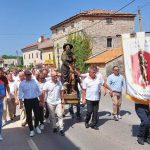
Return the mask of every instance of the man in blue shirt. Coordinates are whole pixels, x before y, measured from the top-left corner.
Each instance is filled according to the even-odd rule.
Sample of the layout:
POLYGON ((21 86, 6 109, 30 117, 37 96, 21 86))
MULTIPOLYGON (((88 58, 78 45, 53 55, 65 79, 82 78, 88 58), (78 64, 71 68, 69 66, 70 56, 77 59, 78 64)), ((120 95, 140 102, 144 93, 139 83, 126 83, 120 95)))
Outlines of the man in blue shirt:
POLYGON ((27 121, 30 131, 30 137, 33 137, 35 134, 33 125, 32 120, 32 111, 33 109, 35 120, 35 129, 38 134, 41 134, 41 131, 38 126, 39 124, 40 115, 39 112, 39 100, 38 98, 42 99, 42 94, 40 90, 38 85, 35 80, 31 78, 32 73, 28 70, 27 70, 23 73, 25 73, 26 80, 24 80, 20 83, 19 88, 19 98, 21 102, 23 98, 24 100, 24 104, 26 112, 27 117, 27 121))
POLYGON ((3 99, 5 95, 5 88, 4 83, 1 79, 0 82, 0 141, 4 140, 3 139, 1 133, 2 125, 2 121, 3 107, 3 99))
POLYGON ((110 95, 112 99, 113 105, 113 113, 112 113, 114 116, 114 120, 117 121, 120 119, 121 119, 120 112, 121 105, 122 101, 122 90, 124 86, 124 80, 123 76, 119 73, 119 68, 118 66, 114 66, 113 68, 113 72, 112 74, 108 76, 107 83, 107 84, 112 90, 114 92, 110 95))

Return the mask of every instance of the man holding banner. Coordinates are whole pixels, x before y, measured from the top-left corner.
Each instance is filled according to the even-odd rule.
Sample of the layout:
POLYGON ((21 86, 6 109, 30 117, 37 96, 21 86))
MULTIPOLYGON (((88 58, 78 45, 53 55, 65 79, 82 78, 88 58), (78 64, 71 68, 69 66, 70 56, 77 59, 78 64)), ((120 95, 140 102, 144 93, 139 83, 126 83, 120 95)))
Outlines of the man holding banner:
POLYGON ((138 138, 137 140, 139 144, 144 145, 145 140, 149 145, 150 143, 150 36, 146 36, 144 32, 139 32, 134 35, 127 34, 123 34, 122 37, 123 44, 124 56, 125 69, 126 77, 126 87, 127 97, 132 100, 135 101, 135 110, 137 114, 141 121, 141 123, 139 129, 138 138))

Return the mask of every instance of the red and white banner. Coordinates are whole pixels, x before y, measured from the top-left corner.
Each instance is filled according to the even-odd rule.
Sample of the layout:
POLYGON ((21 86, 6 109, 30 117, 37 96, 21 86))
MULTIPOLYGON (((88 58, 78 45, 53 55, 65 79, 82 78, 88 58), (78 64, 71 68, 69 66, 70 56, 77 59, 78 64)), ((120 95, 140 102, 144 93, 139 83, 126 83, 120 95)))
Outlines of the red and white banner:
POLYGON ((123 34, 122 36, 122 39, 124 55, 125 72, 126 76, 126 86, 127 94, 134 98, 139 100, 143 101, 147 101, 147 99, 150 99, 150 37, 145 35, 145 33, 143 32, 139 32, 134 35, 127 34, 123 34))

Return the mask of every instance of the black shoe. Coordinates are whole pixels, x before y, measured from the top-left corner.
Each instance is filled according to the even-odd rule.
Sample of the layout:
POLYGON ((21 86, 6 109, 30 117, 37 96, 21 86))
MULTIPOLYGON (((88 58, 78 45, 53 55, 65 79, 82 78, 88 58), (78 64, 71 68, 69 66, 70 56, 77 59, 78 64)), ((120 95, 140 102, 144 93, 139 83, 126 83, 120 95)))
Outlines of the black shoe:
POLYGON ((89 124, 85 122, 85 127, 88 128, 89 128, 89 124))
POLYGON ((142 145, 144 145, 144 138, 140 137, 138 137, 137 142, 142 145))
POLYGON ((57 133, 58 131, 57 127, 56 129, 55 127, 53 130, 53 133, 57 133))
POLYGON ((150 143, 150 138, 148 138, 145 140, 149 145, 150 143))
POLYGON ((63 118, 66 117, 65 113, 63 113, 63 118))
POLYGON ((77 115, 77 120, 81 120, 81 116, 79 115, 77 115))
POLYGON ((95 125, 90 127, 95 130, 99 130, 99 128, 95 125))
POLYGON ((63 136, 65 135, 63 130, 60 130, 60 135, 63 136))

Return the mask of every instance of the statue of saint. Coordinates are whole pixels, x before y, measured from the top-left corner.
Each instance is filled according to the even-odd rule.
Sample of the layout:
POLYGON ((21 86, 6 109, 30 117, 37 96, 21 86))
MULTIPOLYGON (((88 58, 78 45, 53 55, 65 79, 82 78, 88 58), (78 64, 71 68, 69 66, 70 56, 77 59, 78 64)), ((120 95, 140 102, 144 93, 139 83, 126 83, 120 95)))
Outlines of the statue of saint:
POLYGON ((61 70, 61 79, 63 86, 65 86, 67 90, 67 94, 69 94, 74 91, 71 90, 73 89, 72 86, 74 79, 74 68, 75 60, 74 55, 72 49, 73 49, 73 45, 72 45, 68 43, 66 44, 64 44, 63 47, 63 52, 61 56, 62 63, 61 70))

